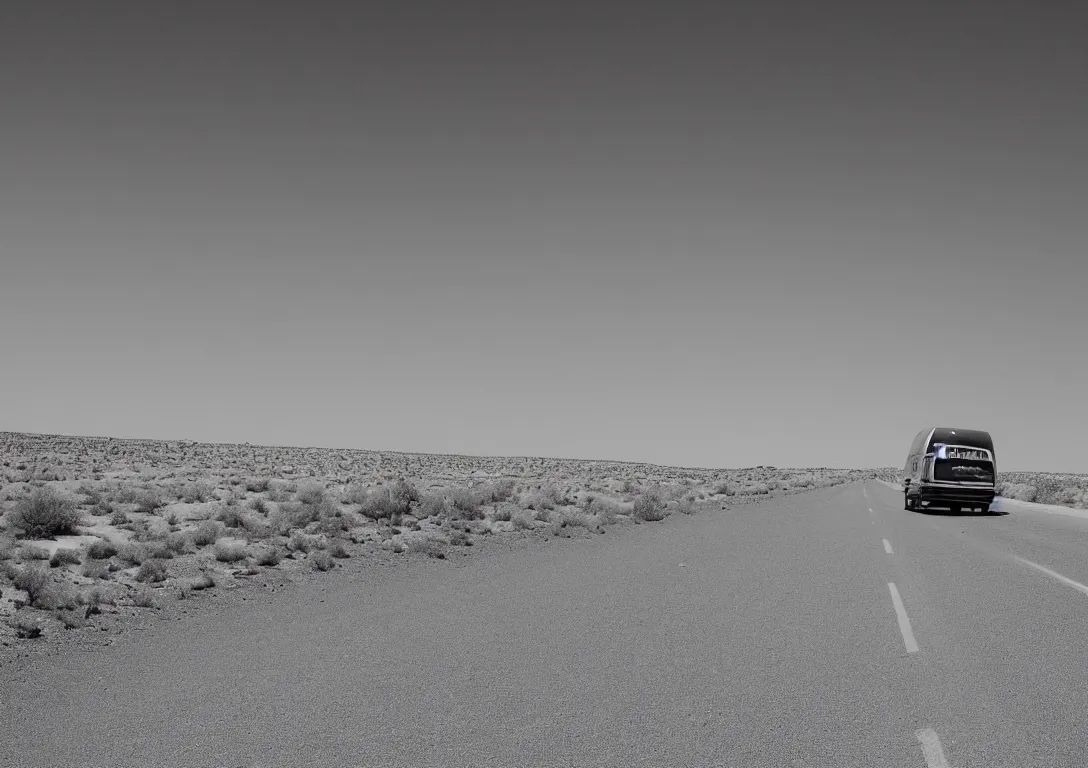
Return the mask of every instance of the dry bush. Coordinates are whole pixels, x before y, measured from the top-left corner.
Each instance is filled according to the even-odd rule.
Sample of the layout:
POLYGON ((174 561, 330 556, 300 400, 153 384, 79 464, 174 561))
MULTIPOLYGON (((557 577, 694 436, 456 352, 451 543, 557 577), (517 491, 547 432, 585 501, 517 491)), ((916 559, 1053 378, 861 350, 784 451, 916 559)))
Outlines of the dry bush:
POLYGON ((185 503, 204 503, 215 499, 215 495, 214 488, 208 483, 201 481, 195 481, 180 486, 176 492, 179 499, 185 503))
POLYGON ((997 489, 997 495, 1005 498, 1029 502, 1033 502, 1036 500, 1037 490, 1035 486, 1024 483, 1000 483, 997 489))
POLYGON ((398 478, 389 484, 368 489, 361 503, 359 512, 369 519, 376 520, 401 516, 410 513, 412 503, 420 500, 419 492, 414 486, 402 478, 398 478))
POLYGON ((113 510, 110 519, 110 524, 115 527, 120 527, 128 524, 130 521, 126 513, 122 510, 113 510))
POLYGON ((81 563, 82 559, 80 552, 77 550, 65 548, 58 548, 53 554, 49 561, 50 566, 55 568, 64 565, 76 564, 77 565, 81 563))
POLYGON ((421 519, 433 517, 444 517, 448 515, 449 509, 444 496, 434 493, 424 494, 418 506, 415 510, 416 516, 421 519))
POLYGON ((223 529, 220 524, 215 521, 210 520, 206 520, 199 525, 192 534, 192 540, 195 546, 202 547, 214 544, 223 534, 223 529))
POLYGON ((715 486, 712 492, 717 495, 734 496, 735 492, 733 485, 727 482, 721 482, 715 486))
POLYGON ((214 554, 216 560, 222 562, 231 563, 246 559, 249 555, 248 549, 244 544, 223 540, 219 540, 215 543, 214 554))
POLYGON ((142 563, 135 577, 137 581, 144 582, 158 583, 166 580, 167 576, 167 566, 161 559, 148 559, 142 563))
POLYGON ((583 506, 587 513, 595 515, 600 525, 611 525, 616 523, 620 514, 625 514, 625 508, 619 503, 611 499, 594 495, 586 496, 583 506))
POLYGON ((448 494, 448 518, 455 520, 470 520, 483 519, 487 514, 481 509, 484 497, 478 489, 473 488, 455 489, 448 494))
POLYGON ((266 501, 262 498, 256 498, 250 503, 251 508, 259 514, 267 516, 270 512, 271 509, 266 501))
POLYGON ((322 485, 315 483, 308 483, 298 490, 297 499, 304 504, 316 505, 325 500, 326 496, 326 489, 322 485))
POLYGON ((82 574, 85 578, 106 580, 110 578, 110 573, 108 564, 102 561, 93 560, 86 562, 81 570, 82 574))
POLYGON ((334 564, 332 556, 327 552, 323 550, 315 550, 308 555, 308 559, 314 569, 320 571, 327 571, 331 569, 334 564))
POLYGON ((246 490, 255 493, 262 493, 268 490, 271 482, 269 478, 249 478, 245 483, 246 490))
POLYGON ((142 564, 148 557, 148 552, 146 546, 133 542, 125 542, 120 547, 117 554, 117 558, 122 562, 133 566, 142 564))
POLYGON ((34 491, 30 497, 17 502, 13 511, 7 515, 9 529, 13 530, 17 538, 54 538, 59 535, 75 534, 81 517, 76 503, 72 500, 61 496, 51 489, 43 488, 34 491))
POLYGON ((147 587, 143 586, 133 591, 131 595, 131 599, 134 606, 145 608, 155 608, 157 607, 153 591, 147 587))
POLYGON ((128 487, 120 489, 114 499, 116 503, 135 504, 137 513, 150 514, 165 505, 157 490, 146 488, 140 488, 128 487))
POLYGON ((664 519, 668 514, 663 500, 656 489, 650 489, 637 496, 634 502, 632 514, 635 519, 643 521, 659 521, 664 519))
POLYGON ((220 506, 213 518, 223 523, 226 528, 232 529, 242 527, 244 522, 242 510, 235 505, 227 503, 220 506))
POLYGON ((39 566, 27 566, 20 568, 14 568, 9 571, 9 575, 16 589, 22 590, 27 593, 29 605, 37 607, 45 597, 51 585, 51 581, 47 570, 39 566))
POLYGON ((188 554, 194 551, 193 542, 189 534, 182 532, 172 532, 166 536, 164 543, 169 550, 175 554, 188 554))
POLYGON ((535 529, 535 521, 533 517, 525 512, 519 512, 512 515, 511 522, 513 523, 516 530, 531 530, 535 529))
POLYGON ((513 514, 513 510, 508 506, 496 504, 491 513, 490 516, 494 521, 502 522, 511 521, 513 514))
POLYGON ((350 554, 343 541, 336 539, 328 549, 329 554, 334 558, 343 559, 350 558, 350 554))
POLYGON ((37 546, 25 545, 19 549, 19 554, 22 560, 50 560, 50 554, 48 550, 37 546))
POLYGON ((95 560, 105 560, 115 556, 118 552, 117 546, 113 543, 107 540, 94 541, 88 546, 87 551, 88 557, 95 560))
POLYGON ((281 558, 280 552, 277 548, 270 546, 261 546, 257 548, 254 556, 256 564, 262 566, 275 566, 280 562, 281 558))

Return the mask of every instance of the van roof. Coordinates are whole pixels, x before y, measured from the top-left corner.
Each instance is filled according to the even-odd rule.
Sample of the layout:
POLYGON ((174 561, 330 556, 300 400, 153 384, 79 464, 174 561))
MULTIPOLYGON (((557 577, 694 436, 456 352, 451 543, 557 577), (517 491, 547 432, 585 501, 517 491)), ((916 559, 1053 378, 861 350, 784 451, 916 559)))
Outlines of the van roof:
POLYGON ((926 450, 932 449, 933 445, 939 443, 959 445, 985 449, 994 452, 993 439, 987 431, 946 427, 935 427, 926 450))

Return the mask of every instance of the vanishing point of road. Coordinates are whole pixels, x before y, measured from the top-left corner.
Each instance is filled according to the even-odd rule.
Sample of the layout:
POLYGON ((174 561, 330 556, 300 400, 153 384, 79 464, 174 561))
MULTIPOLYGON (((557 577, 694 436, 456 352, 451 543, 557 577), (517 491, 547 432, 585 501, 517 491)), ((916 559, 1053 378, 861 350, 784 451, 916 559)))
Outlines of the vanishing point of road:
POLYGON ((905 512, 899 491, 869 481, 638 526, 624 526, 591 538, 529 543, 455 561, 422 560, 395 567, 329 574, 277 592, 119 635, 112 645, 39 659, 0 673, 0 764, 7 766, 676 766, 1055 768, 1088 764, 1088 679, 1088 519, 1018 509, 1007 515, 948 515, 905 512))

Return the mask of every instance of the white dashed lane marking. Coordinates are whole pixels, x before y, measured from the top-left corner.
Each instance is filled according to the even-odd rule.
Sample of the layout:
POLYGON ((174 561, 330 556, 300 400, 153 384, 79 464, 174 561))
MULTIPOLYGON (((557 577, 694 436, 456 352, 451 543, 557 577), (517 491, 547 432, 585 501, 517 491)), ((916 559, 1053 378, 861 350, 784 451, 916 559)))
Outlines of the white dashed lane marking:
POLYGON ((887 539, 882 539, 885 551, 888 554, 893 554, 893 550, 891 544, 887 539))
POLYGON ((897 616, 898 621, 906 649, 907 653, 914 653, 918 651, 918 646, 913 635, 912 629, 903 602, 897 589, 895 583, 888 583, 889 588, 897 616))
POLYGON ((1016 557, 1017 560, 1085 594, 1088 595, 1088 587, 1067 577, 1038 564, 1020 557, 1016 557))
POLYGON ((916 736, 921 743, 923 754, 928 768, 950 768, 945 756, 937 734, 932 728, 927 728, 916 731, 916 736))

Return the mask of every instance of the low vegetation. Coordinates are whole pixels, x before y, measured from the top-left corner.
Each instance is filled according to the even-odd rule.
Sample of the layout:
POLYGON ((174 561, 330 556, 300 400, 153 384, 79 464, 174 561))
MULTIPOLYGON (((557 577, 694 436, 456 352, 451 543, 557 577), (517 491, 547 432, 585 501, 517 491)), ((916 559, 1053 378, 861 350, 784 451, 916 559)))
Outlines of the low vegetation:
POLYGON ((793 471, 758 468, 730 471, 685 470, 647 465, 531 459, 488 459, 305 449, 223 446, 0 434, 0 450, 6 465, 0 465, 0 592, 11 610, 0 614, 0 638, 28 639, 121 619, 131 607, 155 607, 165 594, 185 600, 270 568, 286 574, 329 571, 358 557, 429 558, 440 560, 463 557, 489 535, 593 537, 613 527, 661 520, 669 515, 709 512, 798 489, 831 485, 876 474, 817 470, 793 471), (79 535, 83 541, 49 546, 38 540, 79 535))

